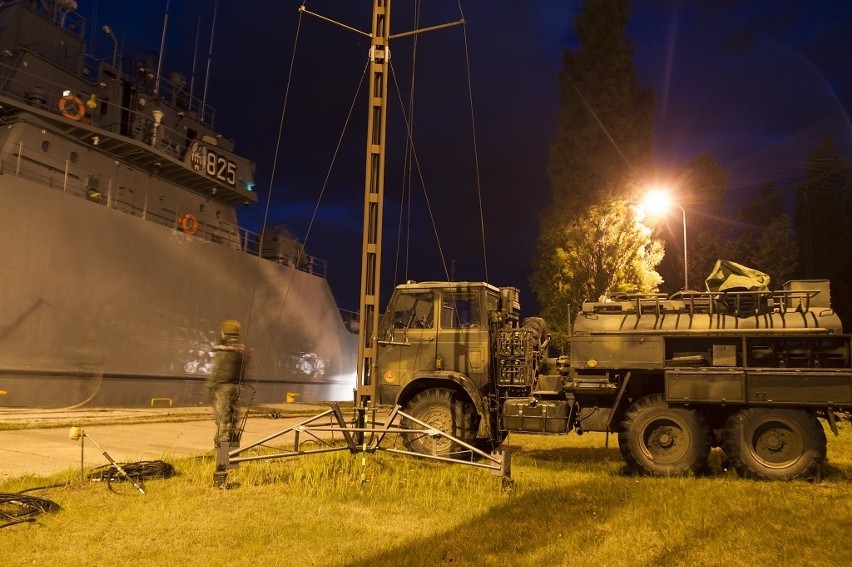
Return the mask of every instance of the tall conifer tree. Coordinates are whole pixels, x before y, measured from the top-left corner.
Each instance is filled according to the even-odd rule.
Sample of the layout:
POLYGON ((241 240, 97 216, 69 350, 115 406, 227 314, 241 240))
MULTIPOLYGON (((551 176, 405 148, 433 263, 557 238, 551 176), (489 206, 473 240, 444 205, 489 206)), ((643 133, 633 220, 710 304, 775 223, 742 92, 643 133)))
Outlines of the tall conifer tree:
POLYGON ((650 233, 635 222, 632 214, 625 217, 625 203, 634 197, 632 192, 644 174, 651 157, 654 102, 653 90, 638 87, 632 59, 634 47, 625 37, 630 11, 630 0, 586 0, 576 15, 574 30, 580 45, 578 50, 566 49, 563 58, 563 70, 559 78, 560 110, 557 126, 551 145, 549 173, 552 193, 552 202, 542 217, 539 246, 532 282, 542 312, 557 335, 567 334, 570 324, 567 314, 578 309, 581 301, 614 290, 649 291, 660 282, 654 268, 663 254, 659 244, 651 241, 650 233), (594 261, 576 261, 590 244, 588 236, 602 234, 594 261), (602 227, 620 226, 629 247, 611 240, 612 233, 602 227))

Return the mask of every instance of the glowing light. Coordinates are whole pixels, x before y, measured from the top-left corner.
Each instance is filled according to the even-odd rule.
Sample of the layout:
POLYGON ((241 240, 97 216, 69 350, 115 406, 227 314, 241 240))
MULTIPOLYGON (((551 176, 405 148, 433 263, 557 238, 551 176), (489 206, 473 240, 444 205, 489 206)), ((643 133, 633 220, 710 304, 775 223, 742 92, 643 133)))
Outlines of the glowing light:
POLYGON ((679 209, 682 213, 683 237, 684 286, 684 290, 689 290, 688 279, 687 233, 686 214, 685 209, 680 205, 673 201, 667 192, 661 189, 655 189, 646 194, 641 204, 642 209, 652 214, 661 215, 666 213, 670 208, 675 207, 679 209))
POLYGON ((648 192, 642 201, 641 205, 644 210, 652 214, 661 215, 665 213, 673 206, 673 202, 670 196, 665 190, 658 189, 648 192))

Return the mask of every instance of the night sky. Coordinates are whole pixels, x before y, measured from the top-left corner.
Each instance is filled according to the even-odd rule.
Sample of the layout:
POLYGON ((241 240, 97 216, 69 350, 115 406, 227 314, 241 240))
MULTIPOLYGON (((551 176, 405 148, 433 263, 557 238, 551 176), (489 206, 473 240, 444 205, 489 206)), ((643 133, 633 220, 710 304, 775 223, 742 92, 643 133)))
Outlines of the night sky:
MULTIPOLYGON (((418 162, 412 204, 403 208, 409 252, 407 265, 397 246, 403 181, 404 121, 398 97, 409 100, 413 39, 401 39, 391 45, 394 74, 402 95, 391 89, 387 155, 383 297, 395 281, 445 279, 419 178, 423 179, 448 270, 455 280, 485 280, 475 163, 477 156, 486 236, 487 276, 490 283, 521 287, 524 315, 531 315, 535 305, 528 283, 538 232, 538 217, 549 201, 548 150, 558 111, 557 83, 563 49, 579 47, 571 31, 579 0, 481 0, 463 2, 477 142, 474 152, 465 53, 465 32, 459 27, 423 34, 418 41, 413 129, 418 162)), ((634 42, 639 85, 656 89, 655 162, 663 171, 680 167, 703 150, 709 150, 731 175, 731 187, 745 194, 769 179, 786 188, 799 181, 807 153, 826 136, 832 136, 842 157, 852 160, 852 78, 847 60, 852 52, 852 2, 837 0, 634 0, 628 35, 634 42)), ((239 212, 242 224, 260 233, 271 188, 267 225, 287 224, 305 242, 308 252, 328 261, 329 281, 341 308, 355 310, 358 305, 367 85, 361 91, 309 234, 308 228, 366 62, 369 39, 304 14, 300 22, 297 0, 218 1, 207 102, 216 109, 216 129, 236 142, 236 151, 256 161, 259 204, 239 212), (278 160, 275 155, 296 28, 300 29, 278 160)), ((195 59, 194 96, 203 97, 214 0, 170 0, 163 72, 179 71, 191 79, 195 59)), ((109 23, 119 41, 122 58, 134 58, 159 50, 167 1, 79 0, 80 10, 95 31, 109 23)), ((366 32, 370 29, 371 0, 311 0, 306 8, 366 32)), ((460 19, 456 0, 424 0, 421 27, 460 19)), ((393 34, 413 28, 411 0, 394 0, 392 16, 393 34)), ((91 46, 95 57, 111 58, 114 42, 100 32, 91 46)))

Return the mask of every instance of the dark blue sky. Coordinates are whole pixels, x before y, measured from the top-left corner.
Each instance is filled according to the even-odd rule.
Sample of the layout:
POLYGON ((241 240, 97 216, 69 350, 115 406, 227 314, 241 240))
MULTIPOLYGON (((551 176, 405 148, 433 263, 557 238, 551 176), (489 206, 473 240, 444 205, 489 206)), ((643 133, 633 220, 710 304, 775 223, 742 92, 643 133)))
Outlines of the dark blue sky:
MULTIPOLYGON (((634 0, 628 35, 634 42, 639 84, 656 89, 655 160, 662 169, 679 167, 703 150, 710 150, 730 173, 732 186, 743 193, 769 179, 788 184, 798 180, 807 153, 826 135, 833 135, 842 156, 852 159, 852 82, 847 59, 852 50, 852 3, 839 0, 634 0)), ((547 173, 548 148, 557 114, 557 81, 563 49, 578 46, 571 32, 579 0, 464 1, 485 224, 488 279, 494 284, 520 286, 526 315, 534 308, 528 284, 540 215, 549 200, 547 173)), ((299 18, 297 0, 219 0, 207 101, 216 109, 216 127, 258 165, 259 205, 242 212, 243 222, 260 231, 270 184, 287 77, 299 18)), ((485 279, 475 172, 463 31, 455 28, 423 35, 418 43, 414 128, 416 149, 446 263, 454 267, 454 279, 485 279)), ((368 39, 303 15, 280 152, 271 186, 270 224, 285 224, 304 237, 367 57, 368 39)), ((327 260, 330 283, 341 307, 355 310, 358 301, 366 107, 362 93, 306 243, 309 252, 327 260)), ((397 238, 404 138, 397 94, 393 92, 389 123, 383 296, 393 281, 445 278, 420 187, 415 185, 408 269, 397 267, 397 238)), ((159 49, 167 1, 80 0, 80 10, 95 30, 108 23, 114 30, 126 58, 159 49)), ((195 96, 202 96, 214 0, 171 0, 163 70, 191 74, 194 52, 196 61, 195 96)), ((370 0, 310 0, 307 8, 369 32, 370 0)), ((456 0, 423 0, 422 26, 459 19, 456 0)), ((407 101, 411 71, 410 38, 391 46, 394 71, 407 101)), ((411 0, 394 0, 392 28, 395 33, 412 28, 411 0)), ((95 55, 111 57, 113 42, 102 34, 93 45, 95 55)))

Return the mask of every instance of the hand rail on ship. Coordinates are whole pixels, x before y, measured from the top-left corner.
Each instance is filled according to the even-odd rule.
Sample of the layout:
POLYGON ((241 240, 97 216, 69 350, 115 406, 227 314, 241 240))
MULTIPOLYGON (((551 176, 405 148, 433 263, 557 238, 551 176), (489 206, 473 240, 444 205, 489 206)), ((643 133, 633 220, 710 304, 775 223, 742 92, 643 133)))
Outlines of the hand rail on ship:
MULTIPOLYGON (((142 188, 122 181, 121 186, 110 176, 98 175, 75 165, 72 172, 69 160, 59 160, 33 148, 29 148, 21 143, 7 142, 0 147, 0 173, 23 178, 67 194, 86 199, 92 202, 181 231, 179 214, 185 207, 168 199, 161 199, 142 188), (144 196, 142 202, 128 199, 129 194, 144 196), (157 203, 156 208, 150 203, 157 203)), ((261 235, 244 227, 217 219, 210 215, 192 211, 198 222, 198 228, 193 236, 230 247, 256 256, 261 254, 261 235)), ((264 258, 325 278, 327 273, 327 262, 303 252, 298 257, 278 254, 263 254, 264 258)))

